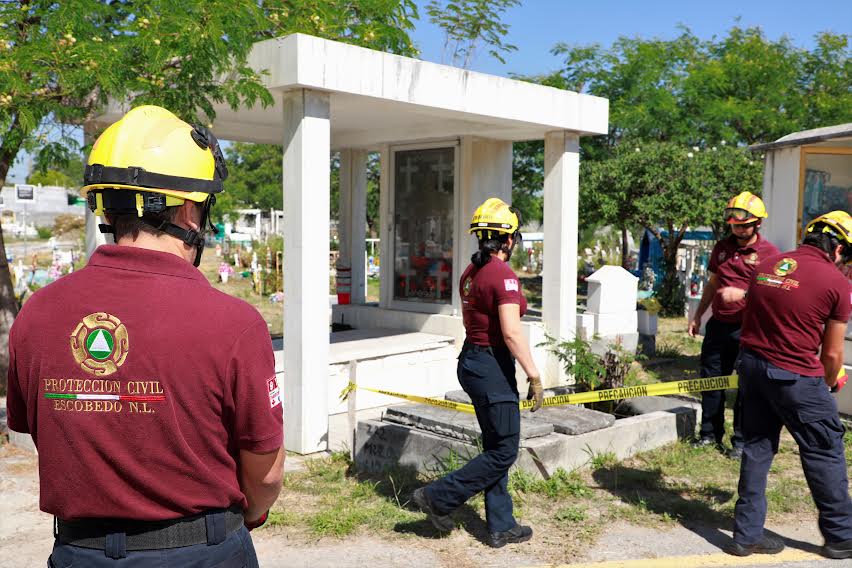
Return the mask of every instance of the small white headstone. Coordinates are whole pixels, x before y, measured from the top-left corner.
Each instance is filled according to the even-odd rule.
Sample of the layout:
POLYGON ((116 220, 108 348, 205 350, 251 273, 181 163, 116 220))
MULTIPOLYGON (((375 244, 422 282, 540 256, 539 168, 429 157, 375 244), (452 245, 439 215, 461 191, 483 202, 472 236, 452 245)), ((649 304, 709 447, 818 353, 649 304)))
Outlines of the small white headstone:
POLYGON ((638 283, 638 278, 619 266, 605 265, 587 278, 588 288, 587 311, 599 314, 610 314, 630 312, 636 310, 636 306, 638 283))

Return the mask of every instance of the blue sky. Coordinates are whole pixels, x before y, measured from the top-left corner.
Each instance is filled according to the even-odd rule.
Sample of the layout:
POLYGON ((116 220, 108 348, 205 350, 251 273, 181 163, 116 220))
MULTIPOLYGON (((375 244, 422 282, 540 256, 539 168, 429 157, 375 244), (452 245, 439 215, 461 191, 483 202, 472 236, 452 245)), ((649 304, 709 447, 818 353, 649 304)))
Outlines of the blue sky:
MULTIPOLYGON (((745 27, 760 26, 769 38, 777 39, 786 34, 797 45, 807 48, 813 47, 813 38, 819 31, 852 34, 852 0, 813 0, 806 2, 787 0, 718 0, 699 2, 684 0, 595 0, 588 2, 573 0, 522 0, 522 4, 506 12, 503 19, 511 26, 506 41, 517 46, 518 50, 505 56, 505 65, 481 51, 469 68, 478 71, 506 76, 512 73, 527 75, 543 74, 560 68, 560 60, 549 52, 557 42, 581 45, 597 43, 607 47, 620 36, 671 39, 679 33, 678 25, 686 25, 703 40, 722 35, 735 24, 745 27)), ((422 17, 412 36, 424 60, 441 62, 443 39, 441 30, 429 23, 425 10, 428 0, 418 0, 422 17)), ((21 154, 6 183, 23 182, 27 172, 27 158, 21 154)))
MULTIPOLYGON (((590 1, 566 0, 522 0, 522 4, 506 12, 503 20, 511 25, 506 41, 517 46, 518 50, 505 57, 505 65, 482 52, 470 69, 500 75, 516 74, 537 75, 558 69, 560 60, 548 52, 558 42, 583 45, 593 43, 608 46, 620 36, 671 39, 678 34, 678 24, 686 25, 698 36, 705 39, 722 35, 738 22, 743 27, 760 26, 771 40, 786 35, 801 47, 812 47, 814 35, 819 31, 852 34, 852 0, 814 0, 807 2, 787 0, 716 0, 699 2, 686 0, 594 0, 590 1)), ((421 10, 421 20, 414 34, 415 43, 422 51, 421 58, 441 63, 443 36, 440 30, 428 22, 425 11, 428 0, 417 0, 421 10)))

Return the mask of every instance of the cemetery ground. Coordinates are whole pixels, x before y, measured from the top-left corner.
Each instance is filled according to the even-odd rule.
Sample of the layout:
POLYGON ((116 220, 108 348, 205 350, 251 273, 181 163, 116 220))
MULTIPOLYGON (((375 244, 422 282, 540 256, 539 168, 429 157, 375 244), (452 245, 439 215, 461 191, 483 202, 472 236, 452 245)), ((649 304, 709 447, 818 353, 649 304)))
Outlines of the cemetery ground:
MULTIPOLYGON (((346 447, 322 457, 289 455, 281 496, 274 506, 268 524, 252 533, 263 566, 451 566, 455 568, 486 566, 534 566, 610 560, 697 556, 692 566, 722 566, 732 560, 719 550, 730 539, 739 465, 710 448, 696 449, 682 441, 620 462, 610 453, 589 454, 587 466, 574 471, 558 471, 547 481, 515 470, 509 478, 518 521, 534 527, 533 540, 494 551, 485 545, 484 501, 480 495, 452 514, 459 528, 448 534, 439 534, 411 502, 412 490, 462 465, 462 459, 450 459, 429 476, 417 476, 405 471, 390 471, 378 476, 363 476, 354 471, 346 447)), ((36 456, 5 444, 0 447, 0 548, 16 553, 0 555, 0 567, 41 565, 51 546, 51 518, 38 511, 36 456)), ((769 508, 767 527, 789 539, 785 566, 839 566, 811 555, 806 562, 798 556, 814 552, 822 541, 816 529, 816 512, 802 474, 797 447, 786 431, 771 471, 767 493, 769 508)), ((686 336, 686 319, 661 320, 659 344, 667 345, 659 357, 640 362, 640 380, 653 381, 686 376, 696 372, 699 341, 686 336)), ((220 286, 234 286, 228 290, 257 301, 248 283, 236 280, 220 286)), ((852 435, 846 435, 847 456, 852 456, 852 435)), ((754 562, 768 559, 755 555, 754 562)))

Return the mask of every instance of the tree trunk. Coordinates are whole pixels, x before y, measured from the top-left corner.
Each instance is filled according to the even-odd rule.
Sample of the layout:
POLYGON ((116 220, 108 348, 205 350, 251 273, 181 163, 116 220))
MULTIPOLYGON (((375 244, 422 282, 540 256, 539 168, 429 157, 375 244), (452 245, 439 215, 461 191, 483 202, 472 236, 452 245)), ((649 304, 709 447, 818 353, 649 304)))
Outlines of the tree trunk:
POLYGON ((621 227, 621 265, 625 270, 629 270, 629 261, 628 238, 628 229, 625 227, 621 227))
POLYGON ((663 262, 665 270, 662 282, 657 296, 662 306, 662 315, 668 317, 679 317, 685 315, 685 293, 677 273, 677 251, 683 235, 674 235, 671 230, 668 237, 660 240, 663 250, 663 262))
MULTIPOLYGON (((2 225, 0 225, 0 395, 5 396, 6 392, 6 379, 9 363, 8 337, 10 329, 19 310, 18 300, 15 296, 6 252, 2 225)), ((21 147, 20 137, 12 136, 8 136, 0 149, 0 189, 5 183, 8 172, 21 147)), ((17 118, 13 123, 12 128, 16 128, 17 118)))

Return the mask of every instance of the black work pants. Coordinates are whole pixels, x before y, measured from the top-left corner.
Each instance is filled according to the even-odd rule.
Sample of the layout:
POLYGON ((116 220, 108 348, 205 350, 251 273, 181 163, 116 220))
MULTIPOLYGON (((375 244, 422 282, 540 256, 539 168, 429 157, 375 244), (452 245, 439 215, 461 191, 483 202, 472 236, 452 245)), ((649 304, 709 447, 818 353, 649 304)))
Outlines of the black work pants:
POLYGON ((459 357, 457 373, 461 386, 471 398, 482 433, 483 452, 458 470, 427 486, 425 490, 437 514, 448 514, 479 492, 484 492, 487 528, 491 533, 507 531, 517 525, 513 515, 513 504, 508 489, 508 471, 517 458, 520 438, 520 415, 514 360, 508 350, 494 350, 470 349, 465 347, 459 357))
MULTIPOLYGON (((741 324, 722 322, 711 317, 706 325, 705 336, 702 344, 700 376, 704 378, 732 374, 739 352, 740 332, 741 324)), ((722 390, 702 391, 702 416, 699 434, 701 438, 713 438, 721 445, 724 435, 726 391, 722 390)), ((741 427, 741 402, 738 390, 734 406, 732 446, 741 448, 743 441, 741 427)))
POLYGON ((740 364, 740 387, 743 403, 743 431, 745 438, 735 514, 734 540, 743 545, 751 545, 761 540, 767 510, 766 491, 768 473, 779 444, 781 428, 786 427, 797 443, 804 474, 819 512, 818 525, 827 544, 852 539, 852 504, 848 490, 847 469, 843 438, 845 430, 839 419, 837 405, 822 377, 801 376, 777 367, 750 350, 744 350, 740 364))

